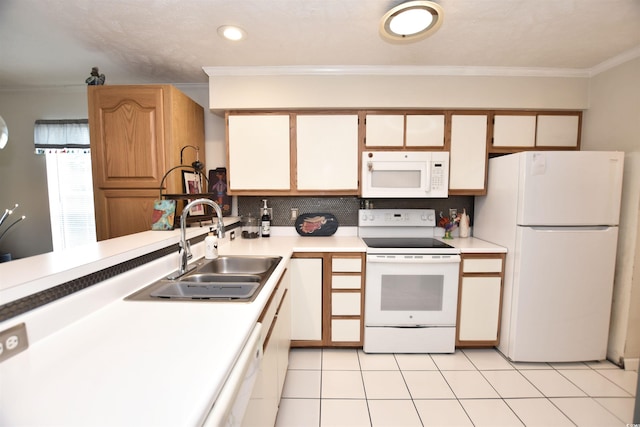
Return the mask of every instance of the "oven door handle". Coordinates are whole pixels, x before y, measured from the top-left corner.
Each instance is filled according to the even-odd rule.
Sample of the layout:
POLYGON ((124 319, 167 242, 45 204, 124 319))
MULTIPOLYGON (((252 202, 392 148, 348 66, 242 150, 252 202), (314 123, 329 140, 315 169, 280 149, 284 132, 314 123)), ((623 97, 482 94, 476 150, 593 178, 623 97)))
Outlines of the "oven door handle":
POLYGON ((387 255, 367 255, 367 263, 401 263, 424 264, 436 264, 457 263, 461 263, 461 257, 457 255, 387 255))

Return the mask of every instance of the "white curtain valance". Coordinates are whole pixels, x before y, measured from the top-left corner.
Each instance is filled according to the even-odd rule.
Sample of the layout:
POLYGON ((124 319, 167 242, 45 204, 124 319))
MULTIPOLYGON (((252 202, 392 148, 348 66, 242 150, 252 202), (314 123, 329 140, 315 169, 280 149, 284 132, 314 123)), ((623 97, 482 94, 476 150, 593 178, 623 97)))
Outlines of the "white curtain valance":
POLYGON ((35 152, 38 154, 57 152, 55 153, 76 152, 89 152, 90 144, 88 121, 87 119, 79 119, 77 120, 36 120, 34 130, 34 138, 35 152))

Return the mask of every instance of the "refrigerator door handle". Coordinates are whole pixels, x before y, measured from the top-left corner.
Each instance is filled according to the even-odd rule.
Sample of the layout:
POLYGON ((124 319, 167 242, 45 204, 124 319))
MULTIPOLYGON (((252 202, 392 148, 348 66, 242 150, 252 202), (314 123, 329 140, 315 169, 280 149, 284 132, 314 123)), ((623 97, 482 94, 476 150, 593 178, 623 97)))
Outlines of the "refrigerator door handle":
POLYGON ((574 232, 597 231, 607 231, 610 229, 616 227, 608 226, 558 226, 554 227, 546 226, 533 226, 529 228, 535 231, 550 232, 556 232, 554 231, 563 232, 574 232))

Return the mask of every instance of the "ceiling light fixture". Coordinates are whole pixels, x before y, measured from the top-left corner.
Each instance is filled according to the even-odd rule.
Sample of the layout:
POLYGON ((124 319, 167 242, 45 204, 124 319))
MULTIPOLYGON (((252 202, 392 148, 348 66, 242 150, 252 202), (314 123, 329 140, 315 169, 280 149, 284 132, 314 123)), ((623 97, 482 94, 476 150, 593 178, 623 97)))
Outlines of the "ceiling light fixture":
POLYGON ((443 10, 440 5, 430 1, 416 0, 401 4, 393 8, 386 13, 381 20, 379 30, 383 38, 389 41, 396 42, 411 42, 423 39, 432 34, 442 25, 443 15, 443 10))
POLYGON ((235 41, 242 40, 246 38, 247 34, 242 28, 236 26, 226 25, 218 28, 217 31, 220 36, 228 40, 235 41))

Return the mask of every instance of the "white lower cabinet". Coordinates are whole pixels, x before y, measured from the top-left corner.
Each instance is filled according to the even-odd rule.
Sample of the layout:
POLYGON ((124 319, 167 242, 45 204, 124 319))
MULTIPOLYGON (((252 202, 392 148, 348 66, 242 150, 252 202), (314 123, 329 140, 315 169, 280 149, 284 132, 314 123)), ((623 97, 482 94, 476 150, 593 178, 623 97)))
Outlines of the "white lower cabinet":
POLYGON ((291 260, 292 294, 292 335, 293 345, 297 347, 319 347, 361 346, 363 337, 364 267, 363 253, 296 253, 291 260))
POLYGON ((498 344, 499 339, 502 294, 504 254, 462 254, 461 274, 459 287, 458 314, 456 345, 460 347, 477 347, 494 346, 498 344))
POLYGON ((275 424, 279 404, 288 366, 288 361, 291 338, 291 310, 290 273, 286 271, 274 292, 274 296, 263 312, 260 320, 263 324, 263 356, 251 397, 242 421, 242 426, 271 426, 275 424))
POLYGON ((495 341, 497 338, 497 327, 499 319, 499 311, 501 287, 501 277, 465 277, 462 281, 460 324, 458 335, 460 341, 495 341))
POLYGON ((322 299, 323 277, 322 271, 323 265, 323 258, 292 258, 290 261, 290 270, 292 287, 291 291, 292 297, 292 317, 294 320, 291 324, 291 339, 302 341, 318 341, 322 340, 322 299))

